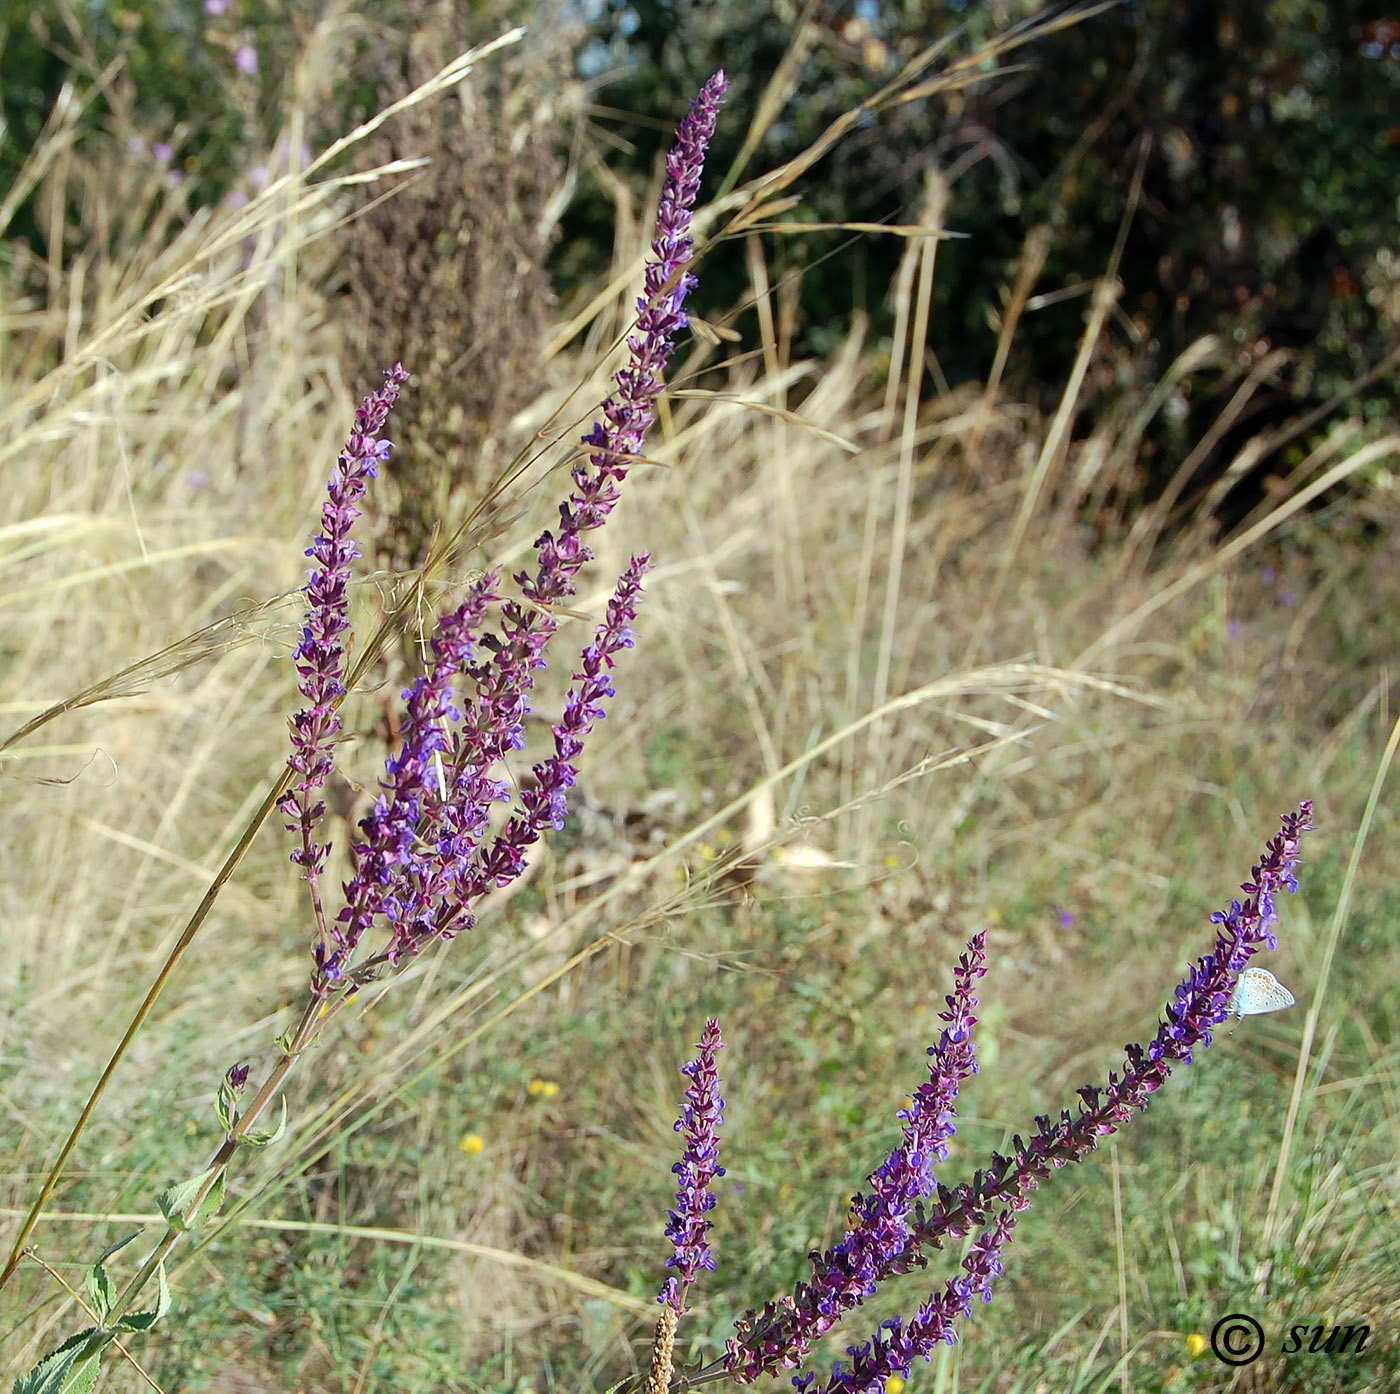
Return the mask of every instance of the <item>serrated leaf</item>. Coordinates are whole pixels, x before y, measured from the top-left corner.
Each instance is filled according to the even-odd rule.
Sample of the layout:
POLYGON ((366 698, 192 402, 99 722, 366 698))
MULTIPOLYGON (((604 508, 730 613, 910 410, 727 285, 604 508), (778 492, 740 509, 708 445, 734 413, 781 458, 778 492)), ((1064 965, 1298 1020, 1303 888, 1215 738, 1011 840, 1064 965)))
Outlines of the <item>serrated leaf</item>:
POLYGON ((183 1233, 196 1230, 218 1214, 224 1199, 224 1173, 220 1169, 207 1195, 199 1202, 198 1209, 186 1219, 186 1213, 214 1174, 214 1169, 210 1168, 194 1177, 169 1188, 157 1197, 157 1204, 171 1227, 183 1233))
POLYGON ((285 1135, 287 1124, 287 1102, 284 1095, 281 1099, 281 1116, 278 1124, 275 1129, 270 1132, 255 1131, 245 1134, 239 1140, 240 1144, 245 1144, 252 1147, 259 1148, 269 1146, 277 1142, 285 1135))
POLYGON ((112 1337, 94 1327, 81 1332, 70 1338, 43 1359, 30 1371, 17 1379, 11 1394, 93 1394, 100 1369, 100 1356, 112 1337))
POLYGON ((127 1313, 117 1320, 112 1329, 117 1333, 147 1331, 170 1310, 171 1299, 163 1262, 157 1265, 158 1294, 156 1306, 152 1309, 144 1311, 127 1313))
POLYGON ((84 1286, 99 1323, 105 1323, 116 1297, 116 1287, 99 1260, 91 1265, 84 1273, 84 1286))
POLYGON ((105 1271, 104 1265, 107 1260, 137 1237, 136 1231, 109 1246, 85 1272, 84 1277, 85 1287, 100 1324, 104 1322, 115 1300, 115 1286, 105 1271))

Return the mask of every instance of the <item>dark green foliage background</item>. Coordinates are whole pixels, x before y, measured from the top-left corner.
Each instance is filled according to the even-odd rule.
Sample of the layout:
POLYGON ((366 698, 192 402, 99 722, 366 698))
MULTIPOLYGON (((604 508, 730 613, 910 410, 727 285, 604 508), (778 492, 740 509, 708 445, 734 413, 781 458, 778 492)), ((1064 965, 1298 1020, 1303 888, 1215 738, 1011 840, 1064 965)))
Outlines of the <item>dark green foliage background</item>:
MULTIPOLYGON (((1257 399, 1250 431, 1336 392, 1394 346, 1394 330, 1367 300, 1362 273, 1377 249, 1396 246, 1400 155, 1400 48, 1370 10, 1335 0, 1128 0, 1018 51, 1019 69, 957 97, 910 103, 872 120, 804 181, 796 221, 907 221, 916 215, 926 166, 966 165, 953 187, 946 223, 966 236, 941 247, 933 347, 950 383, 985 377, 996 339, 988 302, 1009 279, 1028 228, 1044 221, 1055 234, 1039 290, 1053 290, 1102 275, 1126 209, 1134 168, 1146 148, 1143 195, 1126 242, 1117 335, 1139 381, 1151 381, 1198 335, 1220 333, 1228 346, 1263 339, 1294 354, 1282 385, 1257 399)), ((251 119, 275 118, 286 62, 314 14, 304 0, 237 0, 229 15, 210 20, 198 0, 139 0, 123 6, 87 6, 89 56, 100 64, 123 52, 134 102, 151 132, 177 132, 177 158, 196 202, 219 197, 235 182, 251 119), (254 36, 262 66, 253 91, 231 79, 230 34, 254 36)), ((596 89, 593 120, 617 142, 609 160, 641 186, 651 174, 685 99, 719 65, 731 74, 730 119, 721 123, 709 167, 721 178, 736 157, 758 99, 790 42, 798 10, 775 0, 605 0, 578 65, 596 89)), ((1033 3, 970 4, 963 0, 914 0, 821 8, 797 93, 752 160, 759 169, 800 152, 839 114, 870 95, 909 58, 942 37, 955 57, 999 29, 1048 12, 1033 3)), ((858 307, 880 317, 901 241, 816 232, 781 240, 771 251, 777 274, 803 269, 799 349, 823 352, 858 307)), ((6 139, 0 153, 0 185, 9 186, 67 74, 74 43, 45 9, 11 2, 0 9, 6 139)), ((1028 317, 1016 334, 1008 385, 1033 400, 1056 393, 1078 340, 1086 299, 1075 295, 1028 317)), ((601 192, 583 189, 568 213, 553 272, 563 299, 608 259, 612 210, 601 192)), ((741 247, 711 256, 697 309, 720 316, 741 302, 749 284, 741 247)), ((373 74, 370 53, 347 71, 339 109, 325 112, 326 135, 364 114, 373 74)), ((1216 385, 1196 383, 1187 435, 1203 430, 1233 374, 1224 363, 1216 385)), ((471 12, 482 38, 531 15, 484 4, 471 12)), ((1387 381, 1347 407, 1374 418, 1392 412, 1395 393, 1387 381)), ((32 199, 7 234, 35 238, 32 199)), ((84 118, 95 131, 109 113, 100 97, 84 118)))
MULTIPOLYGON (((996 341, 986 307, 997 286, 1009 282, 1027 230, 1042 221, 1054 229, 1051 255, 1037 289, 1052 290, 1102 275, 1124 216, 1135 167, 1146 142, 1144 184, 1121 264, 1121 308, 1143 336, 1132 348, 1140 379, 1153 380, 1187 344, 1210 332, 1235 345, 1262 338, 1295 354, 1278 394, 1260 398, 1252 428, 1337 392, 1394 346, 1394 333, 1363 295, 1362 272, 1375 251, 1397 245, 1397 192, 1400 188, 1400 42, 1376 43, 1385 23, 1359 6, 1315 0, 1130 0, 1018 51, 1023 69, 953 101, 911 105, 874 121, 805 182, 806 214, 816 220, 903 221, 916 214, 925 165, 947 168, 980 141, 984 150, 952 188, 947 226, 967 235, 940 248, 934 343, 949 382, 984 378, 996 341)), ((611 56, 636 65, 605 92, 610 105, 658 118, 721 63, 732 73, 731 105, 751 111, 788 41, 789 27, 737 0, 696 7, 681 0, 613 0, 611 56)), ((920 0, 890 4, 824 10, 827 30, 803 72, 801 95, 759 156, 765 166, 797 153, 835 116, 871 94, 898 65, 941 36, 952 35, 951 54, 968 51, 993 32, 990 6, 920 0), (868 73, 861 58, 872 39, 892 54, 888 68, 868 73)), ((902 244, 865 237, 804 282, 805 326, 813 348, 854 306, 888 285, 902 244)), ((1058 391, 1080 336, 1085 298, 1076 297, 1027 318, 1018 329, 1009 377, 1015 392, 1048 397, 1058 391)), ((618 121, 641 169, 654 160, 662 135, 654 123, 618 121)), ((723 171, 745 134, 743 121, 721 126, 711 167, 723 171)), ((788 250, 792 264, 811 263, 840 239, 816 233, 788 250)), ((1346 408, 1377 416, 1395 408, 1388 383, 1346 408)), ((1040 5, 1001 6, 1012 23, 1047 11, 1040 5)), ((1195 400, 1204 424, 1219 405, 1208 391, 1195 400)), ((713 261, 706 271, 706 293, 723 295, 713 261)), ((743 277, 737 252, 729 272, 736 286, 743 277)))

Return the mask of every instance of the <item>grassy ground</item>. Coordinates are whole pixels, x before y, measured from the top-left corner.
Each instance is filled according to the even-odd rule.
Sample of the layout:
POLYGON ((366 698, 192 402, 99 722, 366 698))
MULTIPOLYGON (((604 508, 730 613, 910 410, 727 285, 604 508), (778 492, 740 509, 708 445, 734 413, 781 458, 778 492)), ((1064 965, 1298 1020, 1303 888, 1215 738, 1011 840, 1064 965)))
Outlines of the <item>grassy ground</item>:
MULTIPOLYGON (((1287 807, 1317 800, 1299 896, 1286 899, 1277 969, 1300 1005, 1225 1035, 1091 1162, 1052 1178, 1019 1229, 995 1300, 915 1383, 924 1390, 1223 1390, 1235 1377, 1192 1340, 1230 1311, 1255 1314, 1272 1348, 1234 1387, 1319 1391, 1391 1388, 1397 1376, 1398 946, 1392 803, 1383 787, 1369 842, 1357 841, 1393 719, 1388 670, 1400 616, 1400 544, 1388 446, 1369 449, 1350 422, 1231 535, 1213 529, 1205 509, 1123 521, 1107 506, 1131 469, 1145 382, 1082 440, 1064 433, 1082 383, 1048 419, 991 387, 910 399, 906 366, 939 338, 921 311, 937 269, 936 241, 911 239, 895 340, 865 343, 860 324, 831 362, 791 362, 777 312, 760 314, 758 341, 684 350, 652 465, 635 470, 577 608, 594 615, 628 551, 647 546, 658 561, 611 712, 584 757, 579 817, 477 928, 365 1000, 293 1077, 289 1136, 235 1170, 227 1216, 173 1266, 173 1318, 133 1354, 162 1390, 602 1389, 643 1362, 662 1268, 682 1065, 708 1015, 724 1023, 725 1165, 712 1274, 680 1338, 686 1359, 712 1357, 739 1312, 793 1285, 809 1249, 838 1239, 848 1197, 898 1137, 892 1113, 919 1082, 954 958, 971 933, 991 927, 977 1078, 965 1090, 950 1182, 1119 1063, 1122 1042, 1142 1039, 1287 807), (1289 1326, 1370 1323, 1362 1357, 1280 1353, 1289 1326), (1309 509, 1298 501, 1331 468, 1339 480, 1309 509)), ((8 730, 131 665, 143 665, 6 750, 3 1221, 8 1242, 135 1007, 284 762, 304 542, 361 383, 342 381, 335 310, 316 289, 335 254, 333 189, 286 215, 288 190, 174 232, 133 215, 162 191, 116 154, 108 167, 73 166, 88 226, 115 247, 3 310, 0 705, 8 730)), ((140 1234, 111 1265, 126 1274, 159 1228, 153 1193, 201 1166, 217 1140, 211 1098, 235 1059, 265 1061, 308 977, 306 909, 274 816, 218 899, 96 1112, 34 1241, 68 1283, 111 1242, 140 1234)), ((5 1294, 0 1343, 16 1374, 82 1322, 56 1278, 31 1262, 5 1294)), ((552 362, 556 389, 518 423, 523 459, 539 428, 568 441, 615 364, 574 341, 552 362)), ((469 561, 518 561, 561 495, 557 450, 516 481, 514 514, 469 561)), ((352 702, 342 764, 352 784, 371 785, 385 752, 381 723, 404 675, 391 659, 352 702)), ((827 1358, 932 1287, 915 1273, 831 1337, 827 1358)), ((355 601, 367 635, 401 583, 367 571, 355 601)), ((635 291, 622 285, 599 308, 591 343, 609 344, 635 291)), ((754 294, 770 309, 775 272, 754 241, 754 294)), ((1112 334, 1086 335, 1085 370, 1112 363, 1112 334)), ((105 1388, 150 1388, 130 1365, 112 1368, 105 1388)))

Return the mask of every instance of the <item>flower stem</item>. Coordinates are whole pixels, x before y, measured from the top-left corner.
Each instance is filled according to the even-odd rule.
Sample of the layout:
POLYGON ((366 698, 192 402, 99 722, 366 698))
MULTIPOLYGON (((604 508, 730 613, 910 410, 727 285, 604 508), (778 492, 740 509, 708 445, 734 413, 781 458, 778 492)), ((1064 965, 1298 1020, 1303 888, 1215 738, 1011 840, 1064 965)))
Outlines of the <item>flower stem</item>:
MULTIPOLYGON (((241 1113, 235 1125, 227 1134, 207 1166, 207 1176, 193 1200, 183 1212, 186 1223, 196 1214, 228 1166, 243 1139, 275 1099, 290 1076, 302 1054, 329 1022, 350 999, 353 993, 347 991, 329 1003, 313 995, 309 996, 298 1023, 286 1039, 284 1050, 262 1085, 241 1113)), ((128 1283, 109 1312, 105 1324, 109 1329, 129 1309, 136 1297, 175 1248, 186 1231, 172 1225, 168 1227, 159 1244, 128 1283)))

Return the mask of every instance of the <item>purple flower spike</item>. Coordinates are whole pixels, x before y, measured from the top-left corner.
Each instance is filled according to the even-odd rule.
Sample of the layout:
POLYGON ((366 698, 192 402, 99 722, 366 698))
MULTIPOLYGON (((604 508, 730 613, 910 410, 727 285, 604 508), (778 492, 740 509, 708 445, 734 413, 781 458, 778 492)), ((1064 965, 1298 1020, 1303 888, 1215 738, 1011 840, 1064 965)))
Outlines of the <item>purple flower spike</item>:
MULTIPOLYGON (((399 915, 394 920, 394 939, 388 955, 393 963, 404 953, 416 953, 428 940, 472 927, 466 907, 492 889, 507 885, 524 871, 526 853, 548 827, 561 828, 567 813, 566 790, 573 786, 578 772, 569 758, 577 755, 594 723, 605 715, 601 702, 614 694, 608 674, 617 651, 634 646, 630 625, 640 600, 640 579, 651 562, 645 554, 635 558, 620 580, 592 644, 584 651, 575 681, 566 698, 564 718, 553 729, 556 755, 534 766, 535 784, 522 793, 520 809, 486 851, 469 858, 485 828, 485 808, 509 795, 506 788, 490 781, 490 798, 476 803, 456 800, 445 821, 455 837, 461 834, 462 807, 480 810, 467 836, 454 848, 457 853, 450 862, 440 859, 441 874, 425 901, 435 898, 439 907, 437 917, 399 915)), ((474 767, 457 784, 477 788, 481 782, 474 767)), ((460 753, 452 768, 459 767, 460 753)))
POLYGON ((696 279, 687 270, 694 251, 688 232, 707 147, 712 137, 727 79, 720 71, 705 84, 678 131, 661 197, 656 235, 646 270, 636 329, 628 338, 629 364, 614 376, 616 390, 602 408, 602 417, 582 439, 590 453, 572 472, 575 488, 568 501, 560 505, 559 536, 546 530, 535 542, 539 562, 534 575, 522 571, 515 576, 526 603, 507 602, 503 607, 504 638, 482 697, 493 721, 513 722, 514 744, 526 709, 524 697, 534 682, 529 673, 543 665, 543 651, 558 624, 549 611, 575 592, 574 577, 593 554, 582 534, 603 525, 619 497, 618 487, 636 458, 655 415, 655 400, 663 390, 663 371, 673 351, 675 335, 688 324, 682 306, 696 279))
POLYGON ((541 562, 536 577, 519 576, 526 599, 548 605, 573 592, 572 577, 592 553, 579 541, 581 532, 600 526, 619 497, 616 484, 624 479, 654 418, 654 402, 663 389, 662 374, 673 350, 675 335, 688 324, 682 304, 697 281, 687 269, 694 250, 688 232, 707 147, 712 137, 728 79, 720 70, 705 84, 679 129, 668 159, 651 259, 647 263, 635 331, 628 337, 629 365, 615 375, 616 390, 603 408, 603 417, 582 440, 591 450, 586 464, 573 469, 576 492, 560 509, 560 537, 545 532, 537 542, 541 562))
POLYGON ((666 1234, 674 1243, 674 1253, 665 1266, 679 1270, 663 1286, 657 1301, 672 1308, 678 1316, 684 1314, 686 1293, 702 1269, 714 1270, 714 1263, 706 1237, 713 1223, 707 1217, 717 1202, 710 1185, 726 1172, 718 1163, 718 1129, 722 1125, 724 1105, 715 1064, 716 1053, 723 1047, 718 1021, 710 1019, 703 1030, 697 1058, 681 1070, 691 1081, 676 1129, 687 1140, 683 1157, 672 1169, 680 1179, 676 1209, 671 1212, 666 1234))
POLYGON ((1311 829, 1311 801, 1304 801, 1296 813, 1284 816, 1280 834, 1268 842, 1263 860, 1251 870, 1251 877, 1241 887, 1250 899, 1243 905, 1233 900, 1230 911, 1213 913, 1211 922, 1229 927, 1237 950, 1244 951, 1231 966, 1236 975, 1262 943, 1274 951, 1278 945, 1271 926, 1277 921, 1276 894, 1281 887, 1295 894, 1299 886, 1294 875, 1302 832, 1311 829))
POLYGON ((590 462, 601 472, 622 479, 627 463, 617 457, 635 454, 654 417, 653 402, 662 390, 661 374, 670 355, 675 335, 689 324, 682 306, 696 279, 687 269, 693 250, 689 229, 707 148, 715 128, 719 107, 728 83, 722 70, 712 76, 695 99, 667 159, 667 175, 659 205, 657 231, 644 280, 644 294, 638 301, 639 316, 635 333, 627 340, 632 362, 615 378, 619 391, 605 410, 608 426, 598 425, 584 443, 598 447, 590 462))
POLYGON ((813 1258, 813 1280, 799 1283, 793 1295, 746 1315, 736 1325, 740 1337, 729 1342, 727 1362, 731 1371, 747 1382, 761 1374, 802 1365, 813 1341, 876 1291, 879 1281, 911 1267, 902 1260, 910 1240, 915 1202, 934 1193, 933 1162, 947 1159, 947 1141, 955 1134, 954 1107, 962 1082, 977 1069, 971 1037, 977 1001, 972 989, 985 972, 985 930, 974 937, 958 961, 954 988, 939 1016, 945 1025, 937 1045, 929 1048, 929 1080, 916 1091, 909 1108, 898 1115, 905 1126, 903 1141, 867 1180, 868 1191, 854 1197, 852 1225, 841 1245, 813 1258))
POLYGON ((324 531, 311 552, 321 564, 310 585, 311 618, 296 657, 311 708, 295 722, 293 766, 304 778, 282 806, 303 844, 293 858, 308 869, 320 938, 315 954, 314 989, 324 995, 345 976, 367 930, 387 927, 388 944, 354 966, 366 978, 437 940, 472 928, 474 900, 520 876, 528 849, 547 828, 563 826, 581 744, 613 694, 610 673, 616 652, 633 644, 630 630, 649 557, 637 556, 619 581, 604 622, 585 651, 561 720, 554 728, 555 755, 535 767, 535 779, 503 833, 486 843, 489 812, 511 795, 499 761, 522 746, 530 695, 558 625, 557 608, 576 591, 575 576, 593 556, 582 536, 605 522, 651 422, 677 332, 686 325, 682 302, 693 285, 690 215, 727 79, 720 72, 707 83, 682 124, 670 157, 636 331, 628 338, 628 365, 615 376, 616 389, 585 441, 589 454, 572 470, 573 491, 560 508, 560 525, 536 539, 536 568, 515 575, 522 599, 502 601, 500 635, 481 633, 487 609, 499 600, 497 573, 476 584, 461 609, 439 620, 429 670, 406 691, 402 747, 388 760, 376 807, 360 824, 365 839, 354 844, 355 873, 344 886, 345 906, 331 922, 322 911, 316 879, 328 852, 311 838, 324 807, 307 796, 331 772, 331 745, 340 728, 333 706, 344 693, 345 587, 355 553, 348 532, 365 485, 388 446, 373 438, 407 374, 395 367, 383 391, 367 403, 331 488, 324 531), (459 686, 475 686, 474 698, 458 692, 459 686))
MULTIPOLYGON (((891 1376, 907 1377, 916 1358, 930 1361, 938 1345, 954 1345, 957 1321, 970 1316, 974 1297, 990 1303, 992 1285, 1002 1271, 1001 1252, 1008 1241, 1018 1216, 1007 1210, 972 1246, 962 1265, 967 1275, 947 1281, 942 1292, 930 1298, 908 1324, 897 1317, 885 1323, 870 1342, 846 1348, 851 1361, 848 1368, 837 1362, 827 1383, 819 1388, 818 1394, 881 1394, 891 1376)), ((814 1381, 810 1375, 792 1381, 804 1390, 814 1381)))
POLYGON ((345 693, 345 651, 342 639, 349 627, 347 586, 353 561, 360 555, 350 539, 351 526, 361 513, 356 506, 390 448, 390 443, 377 437, 409 374, 398 364, 385 372, 385 386, 364 399, 356 414, 356 425, 338 459, 322 509, 322 529, 306 553, 315 563, 304 591, 307 598, 307 616, 302 637, 293 655, 299 677, 298 687, 308 705, 292 719, 290 767, 301 776, 278 806, 288 819, 287 830, 301 835, 301 845, 290 858, 313 881, 324 866, 328 845, 314 842, 314 831, 324 813, 324 804, 311 798, 333 769, 332 747, 342 727, 335 707, 345 693))
POLYGON ((1077 1112, 1063 1111, 1057 1121, 1045 1115, 1036 1120, 1036 1132, 1028 1142, 1016 1135, 1011 1156, 993 1153, 992 1165, 952 1191, 939 1185, 936 1199, 915 1226, 909 1249, 917 1259, 925 1248, 941 1248, 947 1238, 960 1239, 998 1207, 1021 1209, 1049 1171, 1083 1159, 1097 1147, 1098 1139, 1116 1132, 1135 1112, 1145 1108, 1175 1065, 1190 1063, 1194 1049, 1211 1045, 1211 1030, 1225 1020, 1234 983, 1240 969, 1262 944, 1273 944, 1274 899, 1280 887, 1296 892, 1295 868, 1302 834, 1311 829, 1312 802, 1304 801, 1295 812, 1283 816, 1280 833, 1268 842, 1264 855, 1244 887, 1250 899, 1210 918, 1225 929, 1218 933, 1215 951, 1196 962, 1164 1011, 1165 1018, 1149 1046, 1127 1045, 1122 1072, 1110 1072, 1106 1087, 1081 1087, 1077 1112))
MULTIPOLYGON (((486 804, 462 804, 455 792, 460 781, 453 759, 449 725, 461 717, 454 703, 454 680, 471 663, 474 639, 497 592, 499 573, 491 571, 474 584, 458 609, 440 618, 432 641, 433 663, 404 695, 406 704, 400 751, 387 761, 380 796, 372 812, 360 823, 367 839, 355 845, 356 875, 344 885, 345 904, 331 930, 333 952, 317 956, 318 979, 337 981, 362 937, 380 913, 388 916, 395 934, 389 962, 396 962, 399 953, 438 933, 437 912, 456 865, 473 851, 486 827, 486 804)), ((471 928, 469 918, 455 928, 471 928)))
MULTIPOLYGON (((850 1365, 838 1367, 816 1394, 859 1394, 883 1390, 890 1376, 907 1374, 915 1357, 929 1358, 938 1343, 954 1343, 956 1322, 969 1314, 975 1297, 988 1301, 1016 1220, 1050 1171, 1081 1160, 1147 1104, 1175 1065, 1190 1063, 1194 1049, 1211 1045, 1211 1030, 1225 1020, 1237 975, 1261 946, 1273 947, 1278 891, 1295 891, 1301 836, 1312 827, 1312 804, 1306 801, 1287 816, 1243 887, 1248 899, 1210 917, 1219 927, 1214 952, 1197 961, 1169 1004, 1150 1045, 1129 1044, 1121 1071, 1110 1072, 1106 1087, 1081 1087, 1077 1111, 1039 1117, 1029 1142, 1017 1134, 1010 1155, 992 1154, 991 1165, 954 1189, 933 1181, 931 1160, 944 1158, 959 1086, 976 1067, 969 1038, 976 1001, 971 989, 983 973, 985 938, 979 935, 960 960, 939 1043, 930 1050, 930 1079, 901 1116, 906 1125, 904 1142, 870 1178, 868 1193, 855 1198, 855 1222, 842 1245, 813 1259, 813 1281, 799 1284, 793 1294, 741 1318, 723 1356, 689 1378, 691 1388, 727 1375, 742 1383, 804 1362, 812 1340, 870 1295, 884 1278, 926 1265, 928 1252, 982 1229, 963 1264, 964 1272, 927 1301, 911 1321, 888 1321, 869 1343, 849 1348, 850 1365)), ((813 1388, 817 1376, 806 1372, 792 1381, 802 1392, 813 1388)))

